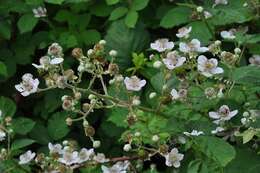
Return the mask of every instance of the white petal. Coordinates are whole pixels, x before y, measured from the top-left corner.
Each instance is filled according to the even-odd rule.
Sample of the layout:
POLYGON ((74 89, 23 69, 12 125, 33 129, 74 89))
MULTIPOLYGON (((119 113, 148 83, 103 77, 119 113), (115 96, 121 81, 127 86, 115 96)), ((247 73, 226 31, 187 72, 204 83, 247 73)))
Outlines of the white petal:
POLYGON ((190 49, 186 43, 181 42, 179 45, 179 50, 182 52, 187 53, 191 50, 190 49))
POLYGON ((51 60, 50 63, 50 64, 55 65, 62 63, 64 60, 63 58, 55 58, 51 60))
POLYGON ((173 165, 175 168, 179 168, 180 166, 180 162, 179 161, 175 161, 173 164, 173 165))
POLYGON ((238 110, 233 110, 235 111, 231 111, 229 115, 231 118, 235 116, 238 112, 238 110))
POLYGON ((199 63, 197 64, 204 65, 207 61, 208 60, 206 56, 202 55, 201 54, 198 58, 197 62, 199 63))
POLYGON ((215 67, 217 68, 212 69, 212 73, 215 74, 220 74, 224 72, 223 68, 219 67, 215 67))
POLYGON ((220 117, 218 113, 216 112, 209 112, 209 117, 213 119, 219 119, 220 117))

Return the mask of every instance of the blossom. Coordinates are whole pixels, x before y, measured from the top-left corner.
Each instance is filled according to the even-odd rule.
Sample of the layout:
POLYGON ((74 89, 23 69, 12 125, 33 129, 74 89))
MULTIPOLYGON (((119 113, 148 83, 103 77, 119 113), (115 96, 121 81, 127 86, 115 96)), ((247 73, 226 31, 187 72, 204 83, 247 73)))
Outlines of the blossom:
POLYGON ((167 50, 171 50, 174 46, 174 43, 170 41, 168 40, 170 39, 162 38, 164 39, 159 39, 155 41, 156 42, 150 44, 150 46, 153 50, 157 50, 159 52, 163 52, 167 50))
POLYGON ((230 31, 221 31, 221 33, 220 34, 222 38, 227 39, 235 39, 234 31, 232 30, 228 30, 230 31))
POLYGON ((182 52, 186 53, 199 52, 205 52, 209 50, 207 47, 201 47, 201 44, 199 40, 197 39, 193 39, 188 43, 181 42, 179 45, 179 50, 182 52))
POLYGON ((49 56, 44 56, 42 57, 41 57, 39 61, 40 63, 39 65, 34 63, 32 64, 35 68, 39 69, 43 69, 48 70, 48 68, 52 65, 56 65, 60 64, 65 60, 62 58, 55 58, 55 57, 51 59, 49 56))
POLYGON ((47 9, 44 7, 43 7, 39 6, 41 7, 35 8, 32 10, 34 14, 34 17, 38 18, 42 17, 46 17, 47 15, 47 9))
POLYGON ((22 76, 22 82, 19 84, 15 85, 16 90, 18 90, 23 96, 27 96, 33 93, 37 92, 38 87, 39 83, 39 81, 36 77, 36 79, 33 79, 33 75, 29 73, 27 73, 22 76))
POLYGON ((99 163, 104 163, 109 161, 109 159, 107 159, 103 153, 99 153, 93 157, 93 160, 99 163))
POLYGON ((260 66, 260 55, 254 55, 250 58, 249 59, 250 64, 258 66, 260 66))
POLYGON ((94 149, 91 149, 87 150, 86 148, 82 148, 78 155, 78 163, 82 163, 86 161, 90 160, 90 158, 94 156, 94 149))
POLYGON ((238 112, 238 110, 230 111, 229 107, 226 105, 222 105, 217 112, 209 112, 209 117, 216 120, 214 122, 215 124, 219 124, 222 121, 227 121, 234 117, 238 112))
POLYGON ((191 32, 192 28, 191 25, 190 27, 186 28, 188 27, 183 27, 179 29, 178 28, 178 33, 175 35, 179 38, 183 38, 183 37, 187 38, 188 37, 190 32, 191 32))
POLYGON ((192 130, 192 132, 191 133, 187 132, 183 132, 184 135, 189 136, 199 136, 204 134, 204 132, 202 131, 192 130))
POLYGON ((111 167, 110 168, 103 165, 102 164, 101 170, 102 168, 103 173, 127 173, 127 168, 129 167, 130 163, 127 161, 123 161, 125 162, 118 162, 111 167))
POLYGON ((124 80, 124 82, 126 86, 127 90, 136 91, 140 91, 143 86, 145 86, 146 82, 146 80, 141 80, 136 76, 131 76, 133 77, 128 78, 130 77, 126 77, 124 80))
POLYGON ((58 58, 58 57, 62 57, 63 55, 62 51, 63 51, 62 47, 57 43, 52 43, 51 47, 50 45, 48 49, 48 54, 51 56, 58 58))
POLYGON ((179 56, 178 52, 177 51, 173 51, 168 53, 167 52, 166 58, 165 58, 162 60, 163 62, 169 70, 173 70, 174 68, 182 66, 183 64, 186 60, 186 58, 184 57, 179 56))
POLYGON ((19 156, 20 161, 19 162, 20 165, 29 163, 36 155, 36 153, 35 153, 30 150, 29 150, 23 154, 19 156))
POLYGON ((0 141, 1 141, 5 140, 6 134, 3 130, 0 129, 0 141))
POLYGON ((48 146, 50 153, 55 153, 62 154, 63 153, 62 146, 63 145, 57 144, 48 143, 48 146))
POLYGON ((212 16, 212 14, 210 12, 206 11, 203 12, 204 14, 205 19, 211 18, 212 16))
POLYGON ((183 154, 179 153, 178 149, 177 148, 173 148, 170 153, 168 153, 164 156, 166 160, 165 164, 170 167, 174 166, 176 168, 180 167, 180 161, 183 160, 184 156, 183 154))
POLYGON ((223 127, 217 127, 216 129, 211 131, 212 134, 217 134, 215 133, 221 132, 225 130, 223 127))
POLYGON ((72 151, 65 151, 64 153, 63 151, 62 157, 58 159, 59 162, 64 164, 66 165, 70 165, 74 164, 78 162, 78 152, 76 151, 70 152, 72 151))
POLYGON ((187 95, 187 90, 185 89, 180 89, 178 92, 176 89, 172 89, 170 95, 171 93, 172 99, 173 100, 175 100, 186 97, 187 95))
POLYGON ((198 67, 197 67, 199 72, 203 75, 207 77, 210 77, 214 75, 215 74, 219 74, 224 72, 224 71, 221 67, 217 67, 218 63, 218 60, 214 58, 208 59, 204 55, 200 55, 198 58, 197 63, 198 61, 198 67))

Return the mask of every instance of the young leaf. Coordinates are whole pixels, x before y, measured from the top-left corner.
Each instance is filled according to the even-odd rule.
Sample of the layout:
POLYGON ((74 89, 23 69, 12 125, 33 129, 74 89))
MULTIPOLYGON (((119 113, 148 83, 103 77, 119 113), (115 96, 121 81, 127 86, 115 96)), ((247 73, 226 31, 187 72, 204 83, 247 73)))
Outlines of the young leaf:
POLYGON ((4 117, 9 116, 13 116, 15 114, 16 110, 16 106, 14 102, 10 99, 2 96, 1 98, 0 96, 0 109, 2 112, 2 116, 4 117))
POLYGON ((135 11, 129 11, 126 16, 125 20, 125 24, 130 28, 134 28, 137 22, 138 18, 138 13, 135 11))
POLYGON ((138 11, 143 9, 148 5, 149 1, 150 0, 133 0, 132 5, 131 3, 131 8, 134 10, 138 11))
POLYGON ((39 20, 32 15, 34 14, 24 14, 19 20, 17 24, 21 34, 22 33, 28 32, 33 30, 33 29, 36 25, 38 21, 39 20))
POLYGON ((112 5, 116 4, 121 0, 106 0, 106 2, 108 5, 112 5))

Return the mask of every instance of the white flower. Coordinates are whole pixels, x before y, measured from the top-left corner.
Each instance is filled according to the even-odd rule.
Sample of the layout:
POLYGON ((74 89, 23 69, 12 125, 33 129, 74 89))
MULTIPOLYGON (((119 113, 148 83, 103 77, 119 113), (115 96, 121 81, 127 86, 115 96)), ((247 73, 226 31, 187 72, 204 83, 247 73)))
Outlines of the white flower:
POLYGON ((221 35, 222 38, 227 39, 235 39, 234 31, 232 30, 228 31, 221 31, 220 35, 221 35))
POLYGON ((132 149, 131 144, 125 144, 123 148, 123 150, 127 152, 131 150, 132 149))
POLYGON ((140 91, 143 86, 145 86, 146 82, 146 80, 141 80, 136 76, 131 76, 133 77, 128 78, 130 77, 126 77, 124 80, 124 82, 126 86, 127 90, 134 91, 140 91))
POLYGON ((40 7, 42 6, 39 7, 32 10, 34 14, 34 17, 38 18, 42 17, 46 17, 47 15, 47 9, 44 7, 40 7))
POLYGON ((51 47, 50 45, 48 49, 48 54, 51 56, 58 58, 62 57, 63 55, 62 51, 63 51, 62 47, 57 43, 52 43, 51 47))
POLYGON ((192 132, 191 133, 187 132, 183 132, 184 135, 189 136, 199 136, 204 134, 204 132, 202 131, 192 130, 192 132))
POLYGON ((222 121, 226 121, 230 120, 233 117, 238 113, 238 110, 230 111, 229 107, 226 105, 222 105, 217 112, 209 112, 209 117, 213 119, 215 119, 214 123, 218 124, 222 121))
POLYGON ((118 162, 111 167, 110 168, 103 165, 102 165, 101 169, 102 168, 103 173, 127 173, 127 168, 129 167, 130 163, 127 161, 123 161, 125 162, 118 162))
POLYGON ((107 159, 103 153, 96 153, 98 154, 94 156, 93 160, 99 163, 104 163, 109 161, 109 159, 107 159))
POLYGON ((150 44, 150 46, 153 50, 157 50, 159 52, 163 52, 167 50, 171 50, 174 46, 174 43, 170 41, 168 40, 170 39, 165 39, 166 38, 162 39, 159 39, 155 41, 156 42, 150 44))
POLYGON ((210 77, 214 75, 215 74, 219 74, 224 72, 224 71, 221 67, 217 67, 218 63, 217 59, 213 58, 209 59, 203 55, 200 55, 198 58, 197 63, 198 61, 198 71, 203 75, 207 77, 210 77))
POLYGON ((203 12, 204 14, 205 19, 211 18, 212 16, 212 14, 210 12, 206 11, 203 12))
POLYGON ((224 128, 219 126, 220 127, 218 127, 214 130, 211 131, 212 134, 216 134, 225 130, 224 128))
POLYGON ((55 153, 62 154, 63 153, 62 146, 63 145, 57 144, 48 143, 48 146, 50 153, 55 153))
POLYGON ((6 134, 3 130, 0 129, 0 141, 1 141, 5 140, 6 134))
POLYGON ((177 90, 176 89, 172 89, 170 95, 171 93, 172 99, 172 100, 176 100, 179 99, 180 96, 179 95, 177 90))
POLYGON ((192 28, 191 25, 190 27, 186 28, 188 27, 183 27, 179 29, 178 28, 178 33, 175 35, 179 38, 184 38, 182 37, 188 38, 190 31, 191 33, 192 28))
POLYGON ((65 60, 62 58, 55 58, 55 57, 51 59, 49 56, 44 56, 40 58, 40 64, 38 65, 33 63, 32 65, 36 68, 39 69, 43 69, 48 70, 49 66, 52 65, 56 65, 61 63, 65 60))
POLYGON ((222 5, 227 5, 228 4, 228 0, 215 0, 215 4, 213 5, 224 4, 222 5))
POLYGON ((23 154, 19 156, 20 161, 19 162, 20 165, 29 163, 32 159, 33 160, 36 155, 36 153, 32 152, 30 151, 32 150, 29 150, 23 154))
POLYGON ((162 61, 163 61, 163 62, 169 70, 173 70, 175 68, 182 66, 185 61, 186 61, 186 58, 184 57, 179 56, 178 52, 177 51, 174 51, 167 53, 166 59, 165 57, 162 61))
POLYGON ((260 66, 260 55, 254 55, 250 58, 249 59, 250 64, 258 66, 260 66))
POLYGON ((181 52, 187 53, 200 52, 205 52, 209 50, 207 47, 201 47, 201 44, 199 40, 197 39, 192 39, 191 42, 187 43, 182 42, 179 44, 179 48, 181 52))
POLYGON ((33 79, 33 75, 29 73, 27 73, 22 76, 22 82, 19 84, 15 85, 16 90, 18 90, 23 96, 27 96, 33 93, 37 92, 38 87, 39 83, 39 81, 36 77, 36 79, 33 79))
POLYGON ((166 160, 165 164, 170 167, 174 166, 176 168, 180 167, 180 161, 183 160, 184 156, 183 154, 179 153, 178 149, 177 148, 173 148, 170 153, 169 153, 164 156, 166 160))
POLYGON ((89 160, 93 157, 95 153, 94 154, 94 149, 91 149, 87 150, 86 148, 82 148, 78 155, 78 163, 82 163, 89 160))
POLYGON ((61 158, 58 159, 59 162, 64 164, 66 165, 70 165, 74 164, 78 162, 78 152, 76 151, 70 152, 72 151, 64 151, 61 158))

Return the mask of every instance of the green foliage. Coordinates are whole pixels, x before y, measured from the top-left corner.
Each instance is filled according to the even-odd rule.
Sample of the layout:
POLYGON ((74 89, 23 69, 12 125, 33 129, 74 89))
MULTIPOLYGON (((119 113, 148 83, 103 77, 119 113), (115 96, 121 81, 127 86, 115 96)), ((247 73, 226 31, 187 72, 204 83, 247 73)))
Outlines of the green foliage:
POLYGON ((12 123, 14 132, 18 134, 24 135, 31 131, 35 125, 35 122, 28 118, 21 118, 23 117, 15 119, 14 119, 12 123))

